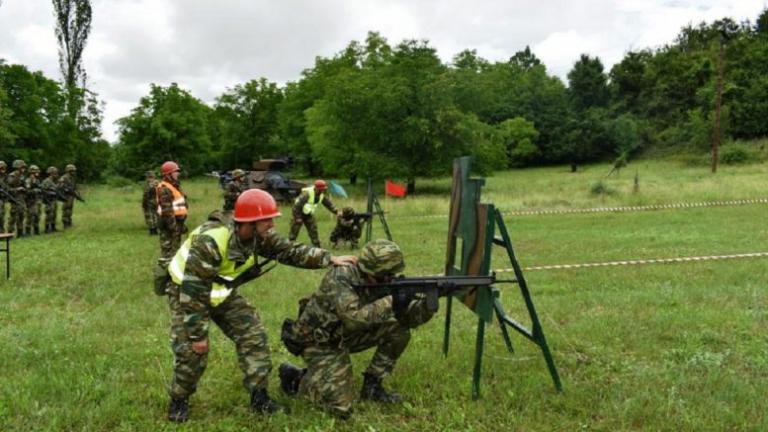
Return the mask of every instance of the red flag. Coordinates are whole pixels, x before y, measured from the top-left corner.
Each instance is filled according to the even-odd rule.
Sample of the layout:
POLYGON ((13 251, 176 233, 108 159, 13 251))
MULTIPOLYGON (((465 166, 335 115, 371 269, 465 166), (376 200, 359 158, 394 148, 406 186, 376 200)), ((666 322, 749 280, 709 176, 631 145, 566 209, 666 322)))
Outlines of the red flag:
POLYGON ((401 198, 406 196, 406 192, 407 190, 405 185, 400 184, 393 182, 389 180, 385 180, 385 194, 388 196, 397 197, 401 197, 401 198))

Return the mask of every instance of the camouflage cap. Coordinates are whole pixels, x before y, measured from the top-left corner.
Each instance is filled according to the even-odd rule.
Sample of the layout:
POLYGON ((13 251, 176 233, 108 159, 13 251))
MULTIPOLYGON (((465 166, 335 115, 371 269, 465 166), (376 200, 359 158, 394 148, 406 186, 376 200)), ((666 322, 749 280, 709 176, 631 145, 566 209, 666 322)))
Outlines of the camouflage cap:
POLYGON ((402 252, 397 244, 388 240, 379 239, 368 242, 362 249, 358 262, 359 268, 364 272, 374 277, 381 277, 387 275, 393 275, 402 271, 405 267, 405 265, 402 252))
POLYGON ((26 163, 22 160, 18 159, 16 160, 14 160, 12 164, 13 169, 17 169, 24 168, 26 167, 26 163))
POLYGON ((50 166, 46 169, 46 173, 50 175, 53 174, 58 174, 58 169, 54 166, 50 166))
POLYGON ((4 168, 3 169, 7 168, 7 165, 5 161, 0 160, 0 168, 4 168))
POLYGON ((236 179, 241 177, 244 176, 245 172, 244 170, 240 169, 236 169, 231 172, 232 176, 232 177, 236 179))
POLYGON ((31 165, 29 168, 29 172, 32 173, 39 173, 40 171, 39 167, 36 165, 31 165))
POLYGON ((76 168, 74 164, 67 164, 65 168, 65 172, 72 172, 76 171, 76 168))
POLYGON ((346 218, 350 218, 355 215, 355 210, 351 207, 344 207, 342 210, 342 216, 346 218))

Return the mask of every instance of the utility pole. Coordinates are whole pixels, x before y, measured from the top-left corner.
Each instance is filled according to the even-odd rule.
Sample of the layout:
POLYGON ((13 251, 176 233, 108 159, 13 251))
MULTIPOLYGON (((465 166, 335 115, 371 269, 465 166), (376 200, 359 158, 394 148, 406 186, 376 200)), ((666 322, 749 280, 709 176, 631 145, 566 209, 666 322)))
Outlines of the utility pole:
POLYGON ((718 60, 718 74, 716 88, 715 113, 712 141, 712 158, 711 169, 712 173, 716 173, 719 159, 718 152, 721 139, 721 113, 722 97, 724 77, 724 56, 726 40, 726 35, 722 33, 720 40, 720 46, 718 60))

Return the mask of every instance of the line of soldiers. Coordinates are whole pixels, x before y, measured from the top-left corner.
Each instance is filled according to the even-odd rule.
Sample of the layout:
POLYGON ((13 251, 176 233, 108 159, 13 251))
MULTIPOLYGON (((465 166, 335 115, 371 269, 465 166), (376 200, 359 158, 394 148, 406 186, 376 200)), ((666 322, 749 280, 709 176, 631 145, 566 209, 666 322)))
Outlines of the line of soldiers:
POLYGON ((180 243, 184 230, 178 228, 187 217, 187 203, 178 181, 178 165, 170 161, 162 165, 163 181, 155 187, 159 220, 158 229, 161 236, 161 255, 155 268, 155 294, 167 297, 170 314, 170 343, 174 358, 172 379, 169 388, 168 420, 181 423, 189 419, 189 400, 208 364, 210 323, 215 324, 235 345, 239 365, 244 375, 243 384, 250 395, 250 406, 253 412, 263 414, 288 412, 287 408, 270 397, 267 390, 272 364, 266 331, 256 310, 238 291, 239 287, 263 275, 278 263, 305 269, 329 269, 318 290, 311 298, 300 300, 299 320, 284 322, 282 339, 291 352, 303 358, 307 365, 305 369, 286 363, 280 366, 281 389, 290 396, 301 395, 343 420, 350 417, 355 396, 350 355, 376 346, 376 351, 365 373, 359 398, 380 403, 398 403, 401 397, 384 389, 382 379, 390 374, 409 342, 411 329, 428 321, 432 316, 421 297, 382 296, 370 289, 358 290, 355 284, 388 283, 404 268, 403 254, 395 243, 383 239, 367 243, 359 257, 333 255, 330 251, 289 240, 277 233, 273 220, 281 215, 274 197, 262 190, 252 189, 240 192, 230 212, 213 211, 202 225, 191 231, 184 242, 180 243), (173 239, 163 244, 163 231, 173 239))
POLYGON ((46 169, 47 178, 40 180, 41 169, 36 165, 30 165, 28 171, 25 161, 18 159, 13 161, 10 173, 6 174, 7 165, 4 161, 0 161, 0 232, 15 233, 15 237, 21 237, 40 234, 41 204, 45 207, 44 233, 50 233, 58 231, 56 227, 57 213, 57 202, 62 200, 62 223, 64 228, 72 227, 72 217, 75 199, 82 200, 76 188, 76 167, 72 163, 65 166, 65 174, 59 177, 59 171, 55 166, 51 166, 46 169), (5 221, 6 211, 6 203, 10 204, 9 220, 7 226, 5 221))

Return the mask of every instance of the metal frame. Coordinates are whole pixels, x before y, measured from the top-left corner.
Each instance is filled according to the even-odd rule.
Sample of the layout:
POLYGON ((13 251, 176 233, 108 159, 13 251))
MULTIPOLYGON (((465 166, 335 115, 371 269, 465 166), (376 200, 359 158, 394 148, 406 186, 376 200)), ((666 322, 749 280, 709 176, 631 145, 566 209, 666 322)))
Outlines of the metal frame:
POLYGON ((10 240, 15 236, 11 233, 2 233, 0 236, 0 241, 5 240, 5 248, 0 250, 0 252, 5 252, 6 256, 6 279, 10 280, 10 240))
MULTIPOLYGON (((387 222, 384 215, 384 212, 380 205, 373 188, 373 181, 369 176, 367 186, 367 203, 366 212, 372 215, 378 215, 388 240, 392 241, 392 236, 387 222)), ((373 216, 365 221, 366 227, 366 237, 365 241, 366 243, 371 240, 372 234, 373 216)))

